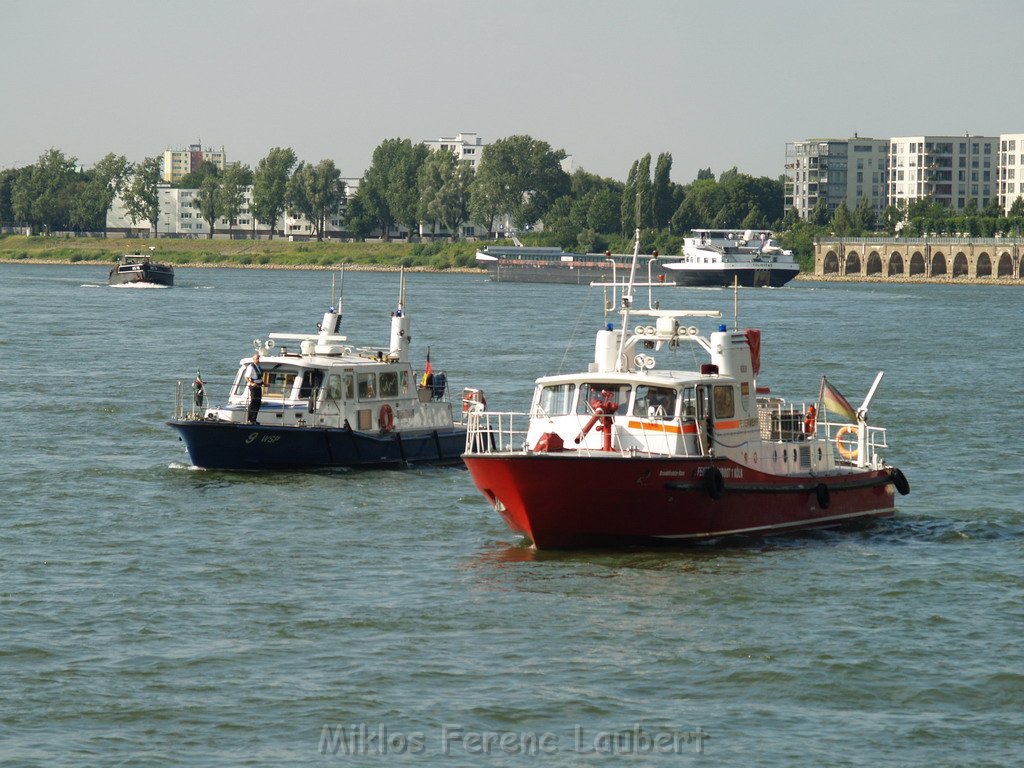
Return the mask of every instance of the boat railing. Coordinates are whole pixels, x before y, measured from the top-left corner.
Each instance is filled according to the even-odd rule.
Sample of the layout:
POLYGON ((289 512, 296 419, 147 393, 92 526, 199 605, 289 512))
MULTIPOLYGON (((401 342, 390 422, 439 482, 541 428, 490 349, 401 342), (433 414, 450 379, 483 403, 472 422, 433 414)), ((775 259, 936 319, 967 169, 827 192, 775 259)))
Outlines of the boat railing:
POLYGON ((202 403, 197 403, 192 383, 178 380, 175 387, 174 420, 188 419, 193 420, 204 418, 206 408, 205 395, 202 403))
POLYGON ((882 462, 879 450, 888 448, 885 427, 862 425, 846 422, 819 421, 816 426, 817 435, 833 445, 842 463, 858 466, 879 466, 882 462), (859 455, 862 444, 866 454, 863 458, 859 455), (860 432, 861 428, 867 431, 862 440, 860 432))
POLYGON ((528 448, 527 437, 530 420, 528 413, 518 412, 472 411, 466 413, 466 452, 476 454, 507 453, 526 452, 528 448))

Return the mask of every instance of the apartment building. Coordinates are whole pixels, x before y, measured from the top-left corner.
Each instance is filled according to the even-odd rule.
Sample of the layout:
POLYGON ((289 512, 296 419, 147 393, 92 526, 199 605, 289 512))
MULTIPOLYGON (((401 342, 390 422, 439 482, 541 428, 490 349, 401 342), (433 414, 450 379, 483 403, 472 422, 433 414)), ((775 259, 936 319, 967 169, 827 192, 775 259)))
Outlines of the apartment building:
POLYGON ((163 156, 162 178, 165 182, 176 183, 183 177, 199 166, 203 162, 210 163, 223 172, 227 164, 225 152, 223 146, 218 152, 209 147, 204 149, 200 144, 191 144, 188 148, 180 149, 168 149, 164 151, 163 156))
POLYGON ((999 138, 999 152, 997 169, 998 173, 998 203, 1007 214, 1019 196, 1024 198, 1024 132, 1015 134, 1001 134, 999 138))
POLYGON ((433 151, 447 151, 453 153, 457 159, 470 162, 475 171, 478 166, 485 146, 481 138, 476 133, 460 133, 453 137, 442 137, 436 140, 426 140, 421 142, 433 151))
POLYGON ((968 134, 959 136, 920 136, 894 137, 889 140, 889 184, 888 201, 890 205, 903 205, 926 196, 956 210, 963 210, 971 199, 976 201, 977 208, 982 209, 996 196, 999 137, 973 136, 968 134))
MULTIPOLYGON (((208 224, 194 205, 195 196, 198 190, 163 187, 159 190, 160 210, 157 225, 157 236, 174 237, 207 237, 210 230, 208 224)), ((251 185, 246 192, 245 201, 238 218, 231 222, 222 217, 215 222, 214 232, 215 236, 227 235, 269 237, 270 226, 252 218, 249 212, 252 189, 251 185)), ((109 234, 146 234, 152 231, 152 224, 147 218, 133 223, 128 216, 122 200, 118 195, 107 213, 106 229, 109 234)), ((303 216, 291 216, 286 213, 275 225, 275 237, 290 237, 302 239, 314 237, 313 225, 303 216)), ((345 201, 327 221, 325 237, 345 237, 344 223, 345 201)))
POLYGON ((889 143, 887 139, 863 138, 856 136, 845 139, 809 139, 786 144, 785 187, 785 209, 796 208, 801 218, 807 218, 820 200, 824 201, 830 217, 842 201, 852 210, 865 198, 876 211, 882 213, 887 203, 887 166, 889 143))

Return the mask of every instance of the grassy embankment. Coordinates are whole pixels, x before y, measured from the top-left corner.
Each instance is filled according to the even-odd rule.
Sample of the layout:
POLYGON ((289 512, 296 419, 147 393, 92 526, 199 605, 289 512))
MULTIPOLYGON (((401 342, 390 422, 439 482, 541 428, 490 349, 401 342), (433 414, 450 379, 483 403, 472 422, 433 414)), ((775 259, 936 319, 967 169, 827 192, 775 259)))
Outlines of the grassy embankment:
POLYGON ((121 255, 127 253, 148 253, 152 245, 155 260, 176 265, 200 267, 327 268, 345 264, 357 269, 395 269, 399 267, 426 270, 475 269, 475 243, 411 243, 369 242, 346 243, 328 242, 289 242, 285 240, 239 240, 119 238, 93 238, 1 236, 0 241, 0 261, 31 263, 95 263, 111 264, 121 255))

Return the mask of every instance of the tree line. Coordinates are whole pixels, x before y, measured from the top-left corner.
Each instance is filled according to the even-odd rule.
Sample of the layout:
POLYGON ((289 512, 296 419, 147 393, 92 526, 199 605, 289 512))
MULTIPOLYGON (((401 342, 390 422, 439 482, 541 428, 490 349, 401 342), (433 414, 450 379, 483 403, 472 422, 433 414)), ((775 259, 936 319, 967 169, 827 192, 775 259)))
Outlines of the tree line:
MULTIPOLYGON (((209 163, 200 164, 173 186, 197 190, 191 204, 213 233, 214 221, 226 218, 232 228, 242 213, 250 213, 251 224, 277 222, 284 214, 305 216, 318 240, 324 238, 328 221, 344 208, 343 226, 355 239, 401 232, 459 239, 462 226, 472 221, 491 234, 504 219, 527 238, 572 249, 601 250, 629 239, 638 225, 654 243, 677 237, 693 226, 770 227, 782 217, 782 180, 758 179, 731 169, 715 179, 709 168, 701 171, 690 185, 670 181, 672 158, 667 152, 658 156, 652 175, 650 154, 634 162, 624 183, 579 169, 570 174, 561 168, 567 153, 527 135, 502 138, 484 147, 478 168, 448 152, 431 152, 426 145, 399 138, 384 140, 375 150, 359 186, 350 197, 334 161, 300 162, 292 148, 273 147, 254 169, 239 163, 221 170, 209 163), (246 191, 251 188, 251 203, 245 208, 246 191)), ((148 220, 155 229, 160 207, 161 159, 153 156, 133 165, 123 155, 109 154, 87 170, 58 149, 49 149, 31 166, 0 171, 0 221, 32 227, 36 231, 103 231, 114 199, 119 196, 132 223, 148 220)))

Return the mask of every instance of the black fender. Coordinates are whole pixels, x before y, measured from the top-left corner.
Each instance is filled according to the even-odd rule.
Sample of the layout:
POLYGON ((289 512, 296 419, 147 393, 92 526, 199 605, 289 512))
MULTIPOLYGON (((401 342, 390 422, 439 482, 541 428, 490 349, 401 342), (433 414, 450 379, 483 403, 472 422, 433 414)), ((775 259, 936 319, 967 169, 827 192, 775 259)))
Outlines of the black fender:
POLYGON ((893 467, 891 473, 892 483, 899 494, 904 496, 909 494, 910 490, 909 482, 902 471, 900 469, 893 467))
POLYGON ((824 510, 829 508, 831 502, 830 495, 830 489, 825 483, 820 483, 816 486, 815 491, 816 497, 819 508, 824 510))
POLYGON ((725 489, 724 479, 722 473, 717 467, 711 466, 705 472, 703 476, 703 482, 706 490, 711 499, 716 500, 720 499, 725 489))

